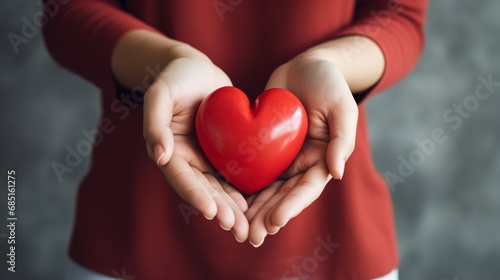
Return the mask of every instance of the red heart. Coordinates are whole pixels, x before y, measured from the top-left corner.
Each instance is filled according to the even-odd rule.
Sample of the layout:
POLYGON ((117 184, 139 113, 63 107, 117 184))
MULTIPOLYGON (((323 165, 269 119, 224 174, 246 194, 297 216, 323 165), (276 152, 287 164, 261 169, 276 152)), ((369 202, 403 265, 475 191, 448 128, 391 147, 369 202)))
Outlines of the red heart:
POLYGON ((306 136, 308 124, 306 111, 297 97, 285 89, 269 89, 263 92, 256 100, 253 109, 246 95, 236 87, 222 87, 211 94, 201 103, 196 116, 196 134, 202 150, 210 162, 227 181, 244 193, 251 194, 261 190, 274 181, 285 171, 299 153, 306 136))

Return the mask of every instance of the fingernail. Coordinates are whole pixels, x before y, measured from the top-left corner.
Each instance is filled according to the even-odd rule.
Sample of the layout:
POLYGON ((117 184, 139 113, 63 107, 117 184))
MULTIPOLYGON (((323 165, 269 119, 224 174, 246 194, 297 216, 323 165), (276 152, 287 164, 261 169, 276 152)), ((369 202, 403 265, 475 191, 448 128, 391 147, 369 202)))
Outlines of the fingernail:
POLYGON ((249 242, 254 248, 258 248, 259 247, 263 244, 264 240, 264 239, 258 244, 254 244, 250 239, 249 242))
POLYGON ((231 232, 233 235, 237 242, 242 243, 243 243, 243 240, 240 240, 237 235, 236 235, 234 230, 231 230, 231 232))
POLYGON ((280 229, 284 227, 290 220, 290 219, 294 217, 294 216, 291 217, 286 219, 284 223, 278 227, 280 227, 280 229))
POLYGON ((220 226, 223 230, 228 231, 231 229, 229 228, 225 228, 220 222, 219 224, 220 226))
POLYGON ((340 180, 342 180, 344 174, 345 166, 345 161, 341 161, 338 167, 339 179, 340 180))
POLYGON ((156 160, 156 164, 159 165, 160 165, 160 161, 163 157, 165 154, 165 153, 161 145, 157 144, 154 147, 154 155, 156 160))
POLYGON ((211 218, 203 214, 204 217, 208 220, 213 220, 213 217, 211 218))
POLYGON ((268 234, 270 235, 274 235, 279 232, 280 228, 276 228, 278 229, 273 232, 269 232, 268 234))

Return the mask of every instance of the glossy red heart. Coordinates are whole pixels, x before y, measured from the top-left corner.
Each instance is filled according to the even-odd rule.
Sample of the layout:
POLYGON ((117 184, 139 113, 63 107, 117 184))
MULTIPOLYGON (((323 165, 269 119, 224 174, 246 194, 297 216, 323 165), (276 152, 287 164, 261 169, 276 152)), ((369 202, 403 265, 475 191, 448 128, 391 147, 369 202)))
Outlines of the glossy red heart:
POLYGON ((196 116, 196 132, 199 143, 206 157, 224 178, 243 193, 251 194, 261 190, 277 179, 289 166, 300 151, 306 136, 308 124, 306 111, 297 97, 287 90, 278 88, 265 90, 256 100, 252 108, 247 97, 240 89, 233 87, 223 87, 213 92, 201 103, 196 116))

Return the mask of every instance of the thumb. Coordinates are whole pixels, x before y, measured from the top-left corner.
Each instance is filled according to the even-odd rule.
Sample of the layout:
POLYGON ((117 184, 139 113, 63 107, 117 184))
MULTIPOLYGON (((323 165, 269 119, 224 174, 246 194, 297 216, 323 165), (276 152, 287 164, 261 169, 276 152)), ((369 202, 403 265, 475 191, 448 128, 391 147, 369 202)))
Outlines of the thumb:
POLYGON ((350 95, 340 99, 328 113, 328 125, 330 133, 330 140, 327 148, 326 161, 330 174, 336 179, 342 179, 346 162, 354 150, 356 137, 358 114, 358 107, 351 94, 350 95))
POLYGON ((163 166, 168 163, 172 156, 174 148, 174 138, 170 126, 173 114, 173 102, 170 96, 168 86, 159 79, 154 84, 150 86, 146 93, 144 98, 143 123, 143 135, 146 141, 147 150, 149 155, 158 166, 163 166))
POLYGON ((271 75, 265 87, 266 90, 272 88, 286 88, 286 74, 287 68, 286 70, 287 65, 283 65, 279 67, 271 74, 271 75))

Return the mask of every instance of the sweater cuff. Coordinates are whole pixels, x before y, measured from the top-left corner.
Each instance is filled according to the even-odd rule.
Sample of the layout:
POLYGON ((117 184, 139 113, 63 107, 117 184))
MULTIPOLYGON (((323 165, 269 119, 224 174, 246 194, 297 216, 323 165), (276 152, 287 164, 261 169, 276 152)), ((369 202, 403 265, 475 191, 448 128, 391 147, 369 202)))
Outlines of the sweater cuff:
POLYGON ((48 23, 44 28, 45 41, 48 49, 57 62, 94 84, 106 94, 111 94, 116 98, 116 86, 111 67, 111 61, 113 53, 117 44, 124 35, 133 30, 148 30, 161 33, 144 22, 108 3, 97 1, 76 1, 60 7, 61 11, 53 18, 49 19, 48 23))
POLYGON ((366 37, 370 39, 378 45, 384 55, 385 65, 383 73, 381 77, 375 85, 363 92, 357 93, 354 96, 358 104, 360 104, 373 95, 382 91, 399 82, 405 76, 410 73, 416 63, 424 44, 423 35, 421 32, 408 32, 408 27, 405 23, 396 22, 387 28, 383 27, 372 18, 371 20, 363 20, 345 28, 335 34, 335 38, 352 35, 357 35, 366 37), (408 57, 415 58, 409 61, 408 57))

